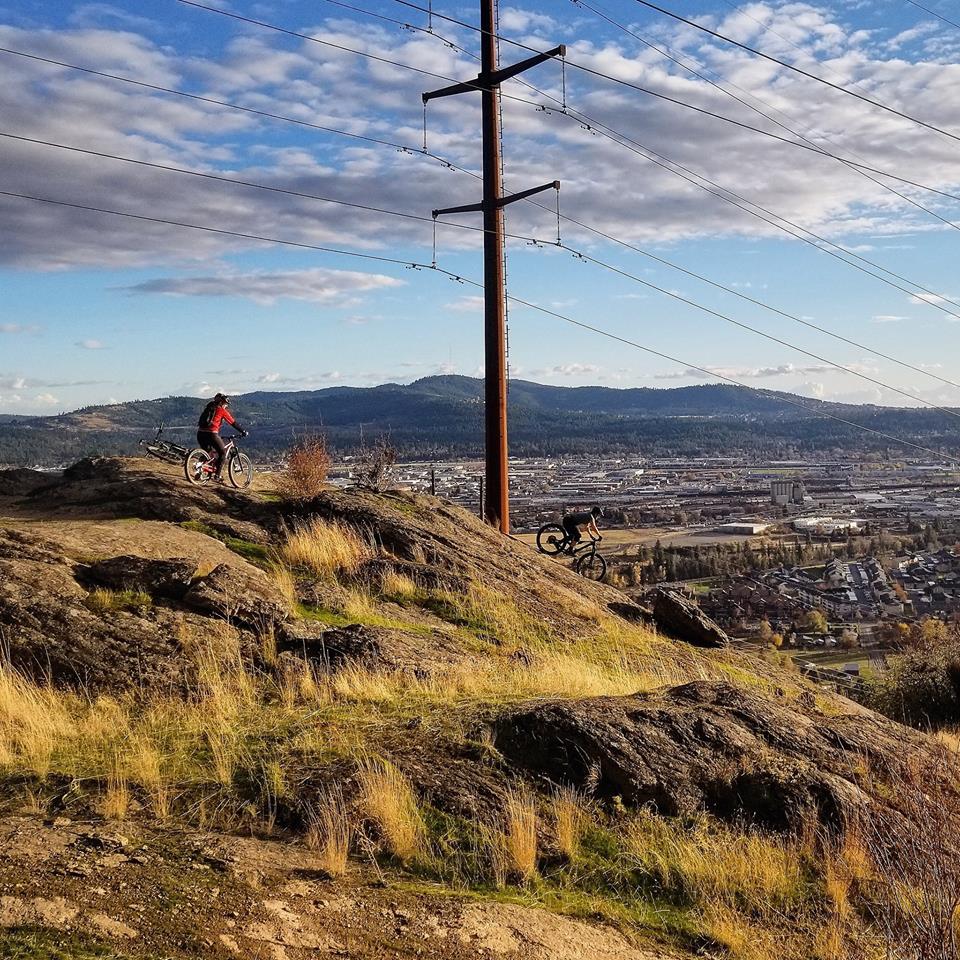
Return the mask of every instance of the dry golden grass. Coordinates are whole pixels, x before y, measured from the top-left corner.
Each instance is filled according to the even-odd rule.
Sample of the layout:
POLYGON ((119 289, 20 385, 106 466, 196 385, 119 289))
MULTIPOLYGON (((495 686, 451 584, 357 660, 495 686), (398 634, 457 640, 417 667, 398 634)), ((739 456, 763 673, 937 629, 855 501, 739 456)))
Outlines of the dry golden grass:
POLYGON ((494 841, 499 847, 499 851, 494 853, 494 859, 501 858, 505 875, 525 883, 537 873, 538 842, 537 831, 538 821, 535 798, 528 791, 509 789, 506 796, 503 814, 503 825, 500 834, 494 837, 494 841))
POLYGON ((379 588, 380 595, 385 598, 402 602, 415 600, 421 596, 424 592, 410 576, 388 568, 382 576, 379 588))
POLYGON ((68 698, 49 687, 32 684, 12 670, 0 667, 0 759, 6 765, 30 772, 42 777, 49 773, 52 758, 60 743, 74 737, 75 729, 68 698))
POLYGON ((555 839, 560 853, 570 860, 574 860, 579 852, 582 835, 588 819, 584 806, 585 799, 581 793, 569 786, 556 791, 551 802, 551 809, 555 839))
POLYGON ((119 755, 114 757, 104 793, 101 802, 102 815, 108 819, 125 819, 129 811, 130 801, 130 794, 129 783, 123 770, 122 760, 119 755))
POLYGON ((297 601, 297 587, 296 578, 290 569, 281 564, 277 563, 270 566, 269 573, 271 579, 286 602, 291 611, 295 608, 297 601))
POLYGON ((639 866, 657 879, 664 888, 675 891, 697 904, 727 904, 760 916, 771 915, 796 906, 802 896, 802 873, 798 846, 790 841, 770 838, 754 833, 738 833, 729 828, 711 824, 702 818, 689 829, 683 830, 671 821, 644 811, 629 824, 625 840, 628 848, 636 858, 639 866))
POLYGON ((355 571, 370 553, 369 548, 354 528, 339 522, 328 522, 316 517, 307 522, 296 524, 287 534, 286 539, 280 549, 280 556, 288 566, 304 568, 319 577, 328 577, 338 573, 355 571))
POLYGON ((389 760, 369 759, 361 764, 358 776, 361 804, 366 815, 376 824, 384 843, 391 854, 403 863, 411 862, 422 856, 426 849, 426 827, 414 792, 405 776, 389 760))
POLYGON ((307 830, 305 838, 306 846, 317 854, 322 869, 332 878, 343 876, 347 871, 348 859, 353 836, 353 827, 342 793, 337 787, 320 796, 315 804, 309 808, 307 816, 307 830))
POLYGON ((318 496, 325 487, 331 459, 324 437, 309 437, 302 440, 291 450, 286 467, 276 480, 276 488, 284 498, 297 502, 305 502, 318 496))

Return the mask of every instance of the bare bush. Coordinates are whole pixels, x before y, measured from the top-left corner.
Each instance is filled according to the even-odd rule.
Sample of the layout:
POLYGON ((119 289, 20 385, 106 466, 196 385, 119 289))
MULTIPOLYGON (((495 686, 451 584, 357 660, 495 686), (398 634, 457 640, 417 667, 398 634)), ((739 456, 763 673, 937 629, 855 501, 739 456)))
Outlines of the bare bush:
POLYGON ((319 436, 305 438, 297 443, 289 453, 287 466, 277 481, 277 489, 284 498, 297 502, 303 502, 316 498, 322 491, 326 483, 331 461, 331 457, 324 438, 319 436))
POLYGON ((388 488, 393 478, 398 455, 398 451, 388 437, 380 436, 370 448, 362 448, 354 474, 354 478, 357 486, 377 492, 383 492, 388 488))
POLYGON ((886 941, 889 955, 904 960, 958 960, 960 953, 960 791, 955 757, 946 749, 934 756, 912 762, 885 784, 894 806, 881 808, 870 818, 863 835, 876 872, 867 889, 871 909, 886 941))

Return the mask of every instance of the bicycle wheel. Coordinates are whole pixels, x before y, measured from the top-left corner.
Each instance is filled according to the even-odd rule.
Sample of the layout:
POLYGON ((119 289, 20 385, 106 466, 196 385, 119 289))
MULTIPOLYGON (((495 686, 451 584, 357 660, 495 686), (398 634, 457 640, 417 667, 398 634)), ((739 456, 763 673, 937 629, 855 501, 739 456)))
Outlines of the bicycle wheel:
POLYGON ((541 527, 538 532, 536 538, 537 547, 540 552, 550 555, 555 555, 561 552, 566 544, 566 534, 563 527, 556 523, 550 523, 541 527))
POLYGON ((191 483, 197 485, 203 485, 210 481, 212 474, 204 469, 211 459, 209 454, 201 448, 197 448, 190 451, 184 460, 184 470, 186 479, 191 483))
POLYGON ((241 452, 236 452, 230 459, 228 465, 228 474, 231 484, 236 488, 242 489, 248 487, 252 483, 253 469, 252 464, 248 456, 241 452))
POLYGON ((604 557, 597 553, 593 552, 588 552, 579 557, 576 561, 574 567, 575 572, 589 579, 596 581, 602 581, 608 568, 604 557))

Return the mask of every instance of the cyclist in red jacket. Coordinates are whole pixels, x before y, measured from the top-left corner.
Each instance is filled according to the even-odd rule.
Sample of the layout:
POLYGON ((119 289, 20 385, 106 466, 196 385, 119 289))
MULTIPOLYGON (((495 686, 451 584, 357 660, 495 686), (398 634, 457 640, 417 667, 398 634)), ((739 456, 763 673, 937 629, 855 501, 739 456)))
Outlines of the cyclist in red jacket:
POLYGON ((241 436, 247 436, 246 432, 228 410, 230 399, 222 393, 218 393, 206 405, 200 417, 197 435, 197 441, 202 448, 216 457, 216 471, 215 480, 223 483, 221 474, 226 450, 226 445, 218 433, 224 421, 234 427, 241 436))

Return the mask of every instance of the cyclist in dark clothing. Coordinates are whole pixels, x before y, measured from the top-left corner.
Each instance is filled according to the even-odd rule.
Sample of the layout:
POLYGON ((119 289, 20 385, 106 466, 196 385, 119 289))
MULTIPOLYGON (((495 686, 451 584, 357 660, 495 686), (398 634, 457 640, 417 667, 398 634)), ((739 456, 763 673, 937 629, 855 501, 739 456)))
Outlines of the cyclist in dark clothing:
POLYGON ((597 518, 603 516, 603 511, 600 507, 595 505, 589 511, 570 513, 563 517, 561 524, 569 541, 569 549, 571 553, 582 538, 581 527, 586 529, 591 538, 598 541, 602 539, 596 524, 597 518))
POLYGON ((200 417, 197 435, 198 444, 205 450, 216 457, 216 471, 215 480, 223 483, 221 474, 226 450, 226 445, 218 433, 224 421, 234 427, 241 436, 247 436, 246 432, 227 409, 231 400, 222 393, 217 393, 214 398, 207 403, 200 417))

